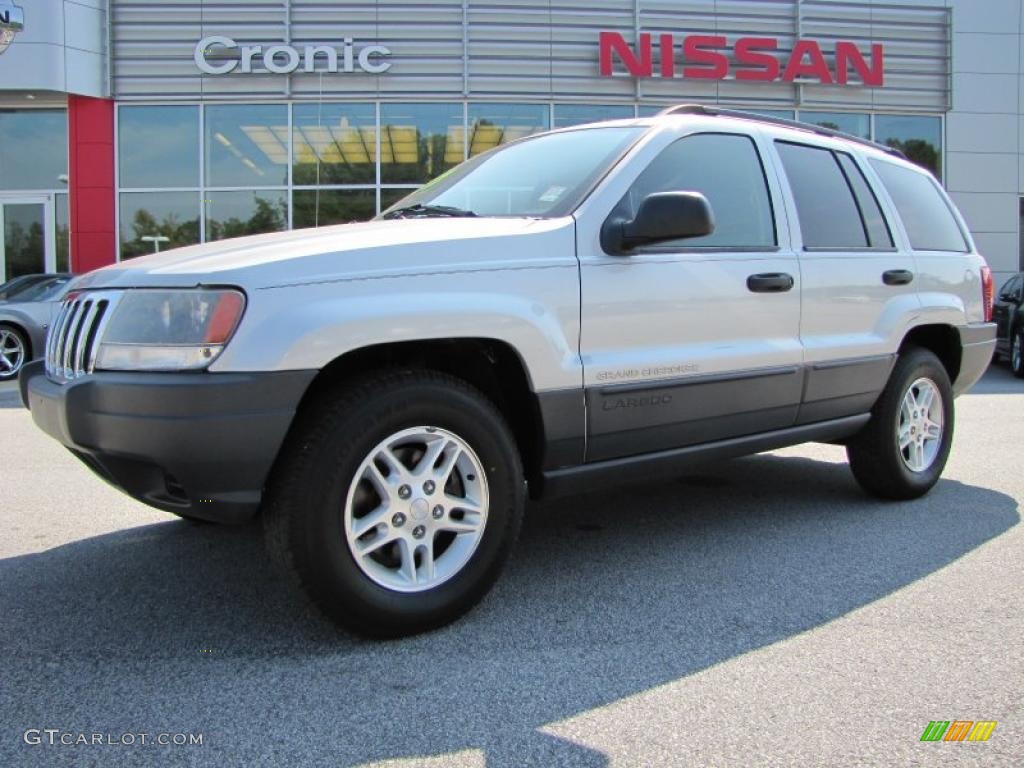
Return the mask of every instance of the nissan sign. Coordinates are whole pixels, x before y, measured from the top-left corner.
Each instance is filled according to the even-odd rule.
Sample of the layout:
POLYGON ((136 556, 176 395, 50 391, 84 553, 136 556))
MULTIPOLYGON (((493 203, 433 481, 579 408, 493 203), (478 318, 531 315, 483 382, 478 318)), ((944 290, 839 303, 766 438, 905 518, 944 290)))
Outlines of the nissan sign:
POLYGON ((0 0, 0 55, 4 52, 9 46, 18 32, 24 29, 24 16, 23 9, 15 5, 9 0, 0 0))
POLYGON ((659 62, 656 74, 654 63, 655 42, 651 33, 640 33, 637 46, 630 46, 620 32, 602 31, 599 35, 599 66, 601 76, 616 76, 614 60, 618 59, 627 74, 639 78, 659 77, 716 80, 734 79, 741 81, 776 81, 880 87, 884 85, 884 52, 882 44, 871 44, 868 58, 854 42, 836 41, 832 58, 835 66, 830 67, 822 48, 816 40, 797 39, 787 56, 783 51, 779 39, 767 37, 742 37, 734 40, 730 57, 727 37, 719 35, 692 35, 679 38, 671 34, 658 34, 657 47, 659 62))

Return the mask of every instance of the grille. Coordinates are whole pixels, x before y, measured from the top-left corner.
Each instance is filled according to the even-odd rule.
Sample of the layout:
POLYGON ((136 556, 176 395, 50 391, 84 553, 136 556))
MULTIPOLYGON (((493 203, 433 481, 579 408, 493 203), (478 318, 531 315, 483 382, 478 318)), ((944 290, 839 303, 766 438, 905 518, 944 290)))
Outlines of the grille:
POLYGON ((100 340, 121 292, 108 292, 92 291, 71 294, 64 302, 47 336, 46 347, 46 371, 48 376, 59 381, 68 381, 93 372, 100 340))

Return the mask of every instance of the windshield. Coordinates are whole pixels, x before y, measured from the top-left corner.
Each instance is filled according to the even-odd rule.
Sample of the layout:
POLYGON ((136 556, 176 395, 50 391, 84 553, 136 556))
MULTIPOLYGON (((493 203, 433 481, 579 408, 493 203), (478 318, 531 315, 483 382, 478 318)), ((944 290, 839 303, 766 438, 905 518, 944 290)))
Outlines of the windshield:
POLYGON ((587 128, 541 135, 521 140, 480 155, 458 166, 397 203, 382 214, 381 218, 462 215, 547 218, 567 215, 579 205, 594 185, 615 163, 646 129, 637 125, 587 128))
POLYGON ((14 299, 18 302, 24 302, 47 301, 54 300, 59 297, 71 280, 71 276, 63 276, 61 277, 54 277, 35 284, 23 291, 17 293, 14 299))

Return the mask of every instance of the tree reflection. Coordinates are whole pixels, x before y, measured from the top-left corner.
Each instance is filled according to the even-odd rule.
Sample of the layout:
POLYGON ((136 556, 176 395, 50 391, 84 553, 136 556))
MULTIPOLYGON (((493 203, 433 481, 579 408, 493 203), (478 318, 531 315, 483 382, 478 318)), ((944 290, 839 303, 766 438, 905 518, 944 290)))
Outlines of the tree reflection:
POLYGON ((4 239, 6 266, 6 275, 8 279, 22 275, 40 272, 44 270, 45 239, 42 227, 38 222, 31 222, 27 228, 20 222, 16 220, 9 220, 6 225, 4 233, 4 239))
POLYGON ((901 152, 912 162, 931 171, 938 179, 940 175, 940 160, 938 148, 928 141, 920 139, 912 139, 902 140, 889 138, 885 143, 889 146, 901 152))
POLYGON ((161 245, 163 250, 199 242, 199 218, 181 220, 176 213, 168 213, 158 220, 156 215, 145 209, 138 209, 133 216, 132 227, 134 238, 130 241, 121 241, 121 259, 130 258, 154 252, 154 243, 140 240, 144 236, 165 236, 169 241, 161 245))
POLYGON ((273 201, 257 196, 254 200, 255 210, 250 218, 246 219, 231 217, 222 221, 209 217, 207 221, 207 240, 217 240, 283 230, 287 228, 287 210, 284 201, 273 201))

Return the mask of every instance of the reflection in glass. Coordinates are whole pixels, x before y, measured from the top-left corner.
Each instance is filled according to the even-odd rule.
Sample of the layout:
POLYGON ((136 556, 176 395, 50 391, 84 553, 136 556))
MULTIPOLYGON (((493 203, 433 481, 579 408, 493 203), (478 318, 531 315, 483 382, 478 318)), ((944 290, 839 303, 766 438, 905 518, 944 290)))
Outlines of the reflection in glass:
POLYGON ((193 187, 199 185, 198 106, 193 106, 121 106, 118 113, 118 146, 120 183, 122 187, 148 188, 153 187, 193 187))
POLYGON ((799 121, 817 125, 863 138, 870 138, 870 117, 866 114, 847 113, 837 112, 820 112, 801 110, 799 114, 799 121))
POLYGON ((212 192, 207 194, 206 211, 206 240, 210 241, 287 229, 287 193, 283 190, 261 190, 257 191, 212 192))
POLYGON ((297 185, 344 184, 375 184, 376 142, 375 132, 376 128, 375 108, 373 104, 300 104, 293 107, 293 182, 297 185))
POLYGON ((468 155, 471 157, 499 145, 536 133, 547 130, 549 126, 549 109, 547 105, 535 104, 477 103, 468 105, 469 145, 468 155))
POLYGON ((559 128, 588 123, 614 119, 633 118, 635 108, 631 105, 602 105, 580 104, 555 104, 554 109, 554 127, 559 128))
POLYGON ((405 198, 413 194, 417 190, 408 188, 382 188, 380 196, 380 210, 383 211, 405 198))
POLYGON ((120 198, 120 254, 122 260, 155 252, 156 243, 142 240, 144 236, 156 237, 160 236, 167 237, 168 241, 159 243, 160 251, 199 242, 198 192, 151 192, 147 193, 121 193, 120 198))
POLYGON ((657 115, 662 111, 667 108, 668 105, 639 105, 637 108, 637 117, 649 117, 657 115))
POLYGON ((3 220, 3 241, 5 261, 4 279, 10 279, 21 275, 45 272, 45 242, 44 227, 45 205, 38 203, 6 204, 2 206, 3 220))
POLYGON ((941 178, 941 118, 934 116, 875 115, 875 139, 879 142, 902 151, 911 161, 931 171, 937 178, 941 178))
POLYGON ((293 194, 293 227, 297 229, 370 220, 376 213, 376 194, 374 190, 295 190, 293 194))
POLYGON ((763 108, 739 108, 744 111, 768 117, 793 120, 795 116, 794 110, 761 109, 763 108))
POLYGON ((55 232, 56 272, 65 272, 70 271, 70 222, 68 200, 68 194, 55 194, 55 210, 56 228, 55 232))
POLYGON ((381 104, 381 178, 384 183, 421 183, 431 180, 462 161, 464 157, 465 132, 463 125, 463 109, 461 104, 453 103, 427 104, 381 104))
POLYGON ((288 118, 286 105, 212 105, 205 108, 205 164, 206 182, 209 186, 230 187, 276 186, 287 183, 288 145, 288 118))
POLYGON ((0 110, 0 189, 11 190, 46 189, 59 189, 62 185, 59 177, 68 173, 67 149, 68 145, 66 110, 35 109, 31 110, 0 110))

